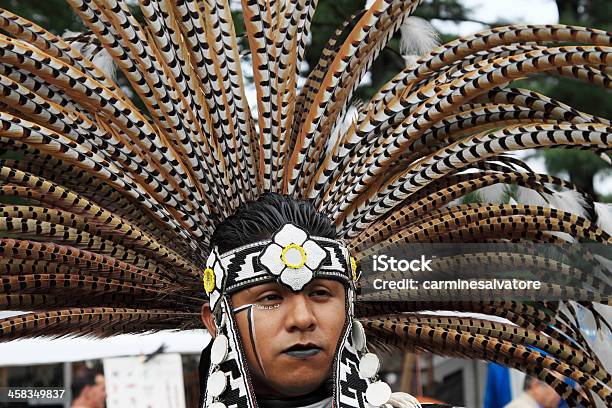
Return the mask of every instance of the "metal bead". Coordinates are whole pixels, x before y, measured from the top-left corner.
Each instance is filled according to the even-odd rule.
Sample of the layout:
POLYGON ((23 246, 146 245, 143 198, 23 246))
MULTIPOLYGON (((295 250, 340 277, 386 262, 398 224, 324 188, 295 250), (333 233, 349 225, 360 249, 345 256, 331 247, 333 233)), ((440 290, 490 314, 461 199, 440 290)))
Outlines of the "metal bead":
POLYGON ((374 353, 368 353, 361 357, 359 364, 359 372, 361 377, 367 379, 374 377, 378 371, 380 366, 380 362, 378 358, 374 353))
POLYGON ((224 373, 220 371, 215 371, 208 379, 207 384, 207 388, 208 394, 213 397, 217 397, 221 395, 225 391, 227 384, 227 378, 224 373))
POLYGON ((361 323, 357 320, 353 320, 351 332, 352 342, 356 350, 360 352, 364 350, 366 345, 366 338, 364 329, 361 323))
POLYGON ((366 399, 368 403, 376 407, 380 407, 382 405, 387 403, 391 397, 392 391, 390 387, 386 382, 379 381, 369 385, 366 391, 366 399))
POLYGON ((228 339, 225 335, 221 334, 214 338, 213 344, 211 350, 211 363, 215 365, 220 364, 226 360, 228 352, 228 343, 229 345, 228 339))

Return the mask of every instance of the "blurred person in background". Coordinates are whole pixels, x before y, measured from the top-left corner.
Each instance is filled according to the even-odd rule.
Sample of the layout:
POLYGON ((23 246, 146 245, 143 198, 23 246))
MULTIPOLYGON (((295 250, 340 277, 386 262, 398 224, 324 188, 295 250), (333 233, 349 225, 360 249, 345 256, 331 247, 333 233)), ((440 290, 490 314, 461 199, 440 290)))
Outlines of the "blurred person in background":
POLYGON ((72 408, 104 408, 106 396, 104 376, 94 370, 87 368, 83 368, 78 370, 74 376, 72 387, 72 393, 73 397, 72 408))
POLYGON ((536 378, 529 376, 525 377, 524 392, 504 407, 505 408, 557 408, 561 400, 560 396, 555 391, 550 385, 536 378))

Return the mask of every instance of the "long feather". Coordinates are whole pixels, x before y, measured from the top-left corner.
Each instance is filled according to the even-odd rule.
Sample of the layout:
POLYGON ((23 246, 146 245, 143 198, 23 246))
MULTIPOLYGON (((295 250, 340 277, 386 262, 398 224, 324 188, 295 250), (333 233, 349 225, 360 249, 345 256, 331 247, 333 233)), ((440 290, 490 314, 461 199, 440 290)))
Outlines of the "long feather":
POLYGON ((257 97, 257 118, 248 110, 240 51, 229 0, 139 0, 142 18, 136 18, 125 0, 67 0, 90 32, 61 38, 5 10, 0 10, 0 128, 0 195, 4 198, 0 210, 0 309, 32 312, 0 320, 0 341, 39 336, 98 336, 199 327, 201 303, 206 300, 200 280, 215 229, 241 206, 269 190, 311 200, 318 211, 329 217, 355 257, 361 259, 396 244, 421 242, 546 243, 565 249, 568 259, 581 259, 579 267, 545 257, 531 245, 522 253, 473 252, 438 260, 446 273, 461 271, 464 278, 478 277, 494 259, 501 269, 520 265, 543 277, 542 297, 581 299, 579 303, 501 300, 457 300, 466 293, 454 291, 420 291, 418 302, 397 291, 358 295, 355 311, 366 327, 371 347, 384 350, 416 350, 499 362, 544 379, 573 405, 593 405, 596 397, 611 404, 610 375, 591 347, 578 319, 580 309, 593 315, 599 332, 609 325, 596 304, 610 304, 609 261, 581 246, 565 247, 566 241, 588 239, 604 245, 612 244, 609 208, 568 181, 536 173, 510 152, 534 148, 567 148, 593 151, 609 163, 611 122, 532 91, 511 87, 514 80, 541 73, 573 78, 607 88, 611 87, 612 35, 604 31, 565 25, 524 25, 493 28, 438 46, 431 25, 410 16, 421 0, 373 0, 334 33, 300 91, 298 84, 317 0, 241 0, 246 39, 250 49, 257 97), (362 105, 352 93, 396 31, 404 31, 400 51, 409 56, 409 65, 362 105), (145 108, 140 111, 109 74, 101 55, 109 55, 145 108), (573 378, 583 389, 576 392, 561 379, 573 378), (463 202, 475 194, 479 202, 463 202), (488 321, 493 315, 504 323, 488 321))

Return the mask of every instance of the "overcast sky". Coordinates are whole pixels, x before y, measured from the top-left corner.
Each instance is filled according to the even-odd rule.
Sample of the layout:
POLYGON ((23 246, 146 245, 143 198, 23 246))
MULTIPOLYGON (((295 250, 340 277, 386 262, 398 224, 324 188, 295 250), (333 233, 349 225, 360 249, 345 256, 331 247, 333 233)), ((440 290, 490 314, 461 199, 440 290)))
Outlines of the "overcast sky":
MULTIPOLYGON (((558 22, 558 11, 554 0, 461 0, 462 4, 471 9, 470 18, 487 23, 502 21, 513 23, 526 23, 549 24, 558 22)), ((483 26, 476 23, 465 22, 458 25, 453 23, 436 21, 434 23, 440 30, 464 34, 469 34, 481 30, 483 26)))
POLYGON ((493 21, 497 19, 502 19, 511 22, 519 21, 533 23, 556 23, 558 20, 558 14, 556 5, 554 0, 462 0, 461 3, 468 7, 472 8, 474 18, 485 21, 493 21))

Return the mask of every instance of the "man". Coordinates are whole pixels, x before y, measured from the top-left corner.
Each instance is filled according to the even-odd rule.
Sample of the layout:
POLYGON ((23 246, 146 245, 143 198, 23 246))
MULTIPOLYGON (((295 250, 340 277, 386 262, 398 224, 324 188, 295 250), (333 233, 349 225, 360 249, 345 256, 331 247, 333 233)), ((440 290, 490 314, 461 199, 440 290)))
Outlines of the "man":
MULTIPOLYGON (((343 335, 349 326, 352 288, 352 283, 342 277, 342 271, 332 275, 328 265, 321 263, 320 270, 313 270, 313 276, 297 288, 294 281, 285 281, 285 273, 295 276, 300 271, 288 268, 275 280, 273 273, 266 276, 259 272, 258 280, 230 294, 229 298, 233 313, 228 313, 218 308, 219 302, 213 293, 211 301, 202 307, 202 321, 215 340, 210 348, 204 351, 214 360, 219 332, 218 320, 235 318, 238 331, 238 348, 243 347, 246 357, 246 380, 254 389, 257 406, 263 408, 286 407, 331 407, 334 393, 334 373, 342 364, 343 359, 350 362, 350 357, 337 357, 347 345, 343 335)), ((275 243, 284 240, 283 232, 291 230, 285 239, 294 240, 300 244, 286 242, 281 259, 291 258, 291 250, 303 250, 302 254, 306 267, 315 255, 316 242, 322 245, 337 238, 329 218, 316 212, 312 204, 276 194, 266 194, 259 199, 244 206, 217 227, 212 240, 219 254, 219 261, 209 261, 218 279, 220 271, 226 280, 233 270, 249 279, 246 271, 233 268, 232 254, 241 254, 241 248, 257 247, 261 242, 272 241, 260 252, 257 264, 266 264, 268 254, 274 252, 275 243), (308 234, 306 241, 298 236, 304 233, 308 234)), ((416 400, 407 394, 393 393, 383 401, 395 407, 416 407, 416 400)), ((359 359, 360 372, 366 378, 375 377, 367 373, 369 358, 379 363, 373 353, 359 359)), ((359 395, 365 390, 352 390, 355 399, 361 404, 378 396, 359 395)), ((382 394, 389 391, 387 386, 378 381, 382 394)), ((351 346, 360 347, 353 331, 351 346)), ((207 383, 206 387, 209 395, 216 386, 207 383)), ((211 405, 210 394, 207 402, 203 401, 205 406, 211 405)), ((362 330, 357 323, 351 322, 358 330, 362 330)), ((203 354, 205 365, 210 363, 203 354)), ((365 378, 354 377, 356 382, 365 378)), ((227 348, 221 353, 227 356, 227 348)), ((233 286, 226 281, 224 286, 233 286)), ((355 278, 355 271, 349 272, 355 278)))
POLYGON ((77 371, 74 376, 72 386, 72 393, 73 399, 72 408, 104 408, 106 396, 105 389, 105 383, 103 375, 87 368, 82 368, 77 371))
MULTIPOLYGON (((330 378, 333 359, 344 322, 344 289, 339 282, 320 279, 313 282, 300 293, 293 293, 277 284, 271 283, 250 288, 232 296, 232 301, 239 307, 248 303, 258 302, 262 306, 274 306, 283 302, 282 311, 267 312, 267 317, 257 327, 252 339, 248 337, 248 322, 244 314, 239 317, 238 322, 241 335, 247 340, 244 345, 250 370, 260 407, 273 406, 273 401, 289 401, 306 404, 320 401, 331 402, 331 389, 327 387, 326 380, 330 378), (264 339, 256 343, 253 339, 264 339)), ((214 334, 215 328, 211 321, 212 317, 209 308, 204 307, 205 326, 214 334)))
POLYGON ((546 383, 530 376, 526 376, 524 384, 524 392, 504 407, 505 408, 557 408, 561 399, 552 387, 546 383))
MULTIPOLYGON (((357 294, 356 260, 395 245, 421 243, 559 242, 561 233, 610 245, 610 235, 596 227, 594 213, 604 208, 585 196, 590 209, 571 212, 547 208, 565 192, 582 197, 577 188, 564 180, 537 174, 508 154, 521 149, 561 147, 607 153, 612 147, 608 119, 594 117, 532 92, 506 86, 515 79, 547 71, 605 85, 612 58, 604 48, 612 42, 608 33, 579 27, 523 26, 500 27, 456 41, 420 57, 363 105, 353 92, 382 51, 421 1, 378 0, 356 15, 333 36, 302 87, 300 76, 317 0, 242 0, 240 17, 234 14, 227 0, 195 1, 140 0, 138 20, 127 0, 67 0, 94 38, 109 54, 129 84, 127 92, 77 51, 78 47, 5 10, 0 10, 0 89, 0 150, 17 153, 0 163, 1 194, 21 198, 20 205, 4 205, 0 214, 2 277, 1 309, 31 311, 0 321, 0 341, 42 336, 85 335, 106 336, 169 329, 201 328, 201 314, 215 337, 205 352, 202 367, 206 408, 254 408, 281 400, 281 406, 330 405, 347 408, 409 404, 410 398, 394 394, 378 376, 378 359, 370 349, 419 351, 492 360, 529 372, 545 369, 573 377, 586 391, 612 404, 607 371, 584 343, 574 319, 542 295, 536 302, 473 298, 469 289, 445 294, 423 288, 416 299, 400 299, 391 290, 375 294, 377 299, 357 294), (494 184, 517 185, 543 196, 541 204, 471 203, 471 194, 494 184), (257 112, 251 115, 240 59, 248 52, 257 95, 257 112), (510 323, 455 316, 459 311, 506 318, 510 323), (238 41, 233 20, 240 19, 246 41, 238 41), (361 107, 355 116, 345 115, 352 103, 361 107), (263 198, 268 193, 284 194, 285 199, 263 198), (138 96, 140 110, 126 94, 138 96)), ((588 300, 600 301, 610 288, 601 278, 573 274, 569 284, 588 300)), ((585 396, 562 384, 556 389, 576 406, 587 403, 585 396)), ((404 29, 410 48, 424 37, 404 29)), ((465 269, 482 258, 457 259, 465 269)), ((539 266, 539 257, 511 258, 539 266)))

